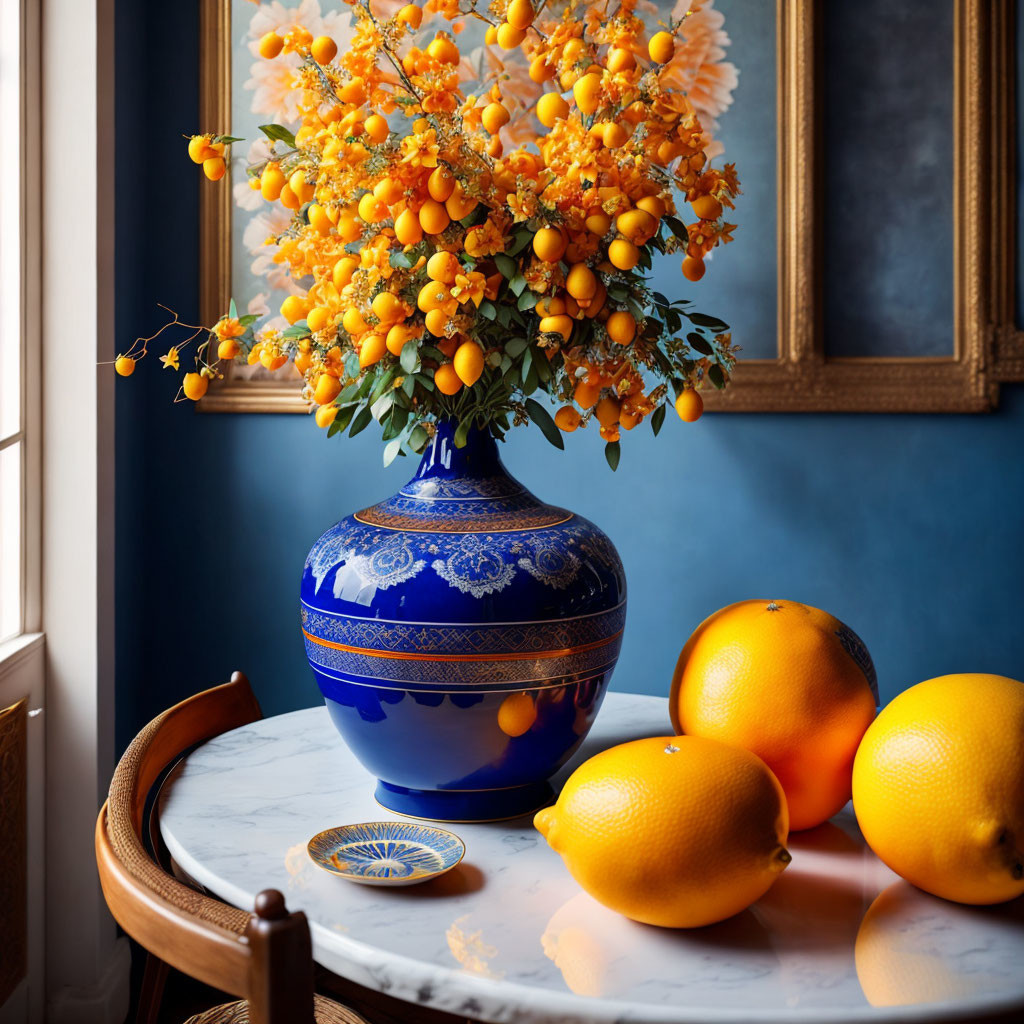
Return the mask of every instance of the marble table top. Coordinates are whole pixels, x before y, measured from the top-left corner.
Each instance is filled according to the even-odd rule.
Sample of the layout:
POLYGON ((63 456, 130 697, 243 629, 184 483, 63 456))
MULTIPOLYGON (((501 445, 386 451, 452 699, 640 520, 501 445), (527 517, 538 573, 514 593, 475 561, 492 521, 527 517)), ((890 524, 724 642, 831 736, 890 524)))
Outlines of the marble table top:
MULTIPOLYGON (((1024 1021, 1024 899, 1000 908, 966 908, 928 896, 897 879, 865 846, 849 808, 820 828, 791 836, 792 863, 773 888, 755 906, 726 922, 698 930, 672 931, 639 925, 606 910, 582 891, 526 818, 504 823, 450 826, 467 844, 466 860, 453 872, 420 886, 392 890, 357 886, 316 868, 305 853, 309 837, 335 824, 399 818, 373 802, 373 780, 348 751, 322 706, 260 721, 217 738, 194 750, 170 775, 162 793, 161 828, 171 853, 187 872, 222 898, 248 910, 258 890, 274 886, 285 892, 290 907, 308 913, 317 962, 352 981, 398 998, 498 1024, 580 1024, 584 1022, 686 1024, 983 1020, 985 1014, 1020 1009, 1024 1021)), ((618 741, 671 733, 664 699, 611 693, 575 763, 618 741)))

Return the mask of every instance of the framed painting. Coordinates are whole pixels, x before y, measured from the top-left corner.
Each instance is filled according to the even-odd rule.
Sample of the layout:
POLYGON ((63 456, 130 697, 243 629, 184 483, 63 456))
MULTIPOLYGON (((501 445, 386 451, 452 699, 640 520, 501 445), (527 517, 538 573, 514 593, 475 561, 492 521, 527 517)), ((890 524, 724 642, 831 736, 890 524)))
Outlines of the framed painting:
MULTIPOLYGON (((704 117, 715 122, 715 160, 737 163, 743 190, 736 209, 739 244, 714 250, 712 273, 696 285, 683 280, 677 257, 657 257, 653 285, 667 296, 700 298, 701 307, 729 321, 741 358, 727 391, 705 393, 707 408, 722 411, 976 412, 994 407, 1000 380, 1024 379, 1024 333, 1014 327, 1015 149, 1013 106, 1014 0, 955 0, 933 5, 866 0, 858 4, 823 4, 815 0, 706 0, 692 26, 692 45, 706 47, 708 72, 690 87, 704 117)), ((201 198, 203 319, 213 323, 233 296, 242 312, 269 313, 294 288, 263 246, 276 215, 245 183, 245 166, 264 143, 237 144, 230 190, 204 183, 201 198)), ((255 54, 256 40, 282 16, 281 3, 246 0, 206 0, 202 8, 202 122, 257 141, 260 123, 291 120, 286 81, 255 54)), ((306 412, 295 373, 233 366, 199 407, 208 411, 306 412)), ((297 0, 301 21, 346 43, 348 11, 334 0, 297 0)))

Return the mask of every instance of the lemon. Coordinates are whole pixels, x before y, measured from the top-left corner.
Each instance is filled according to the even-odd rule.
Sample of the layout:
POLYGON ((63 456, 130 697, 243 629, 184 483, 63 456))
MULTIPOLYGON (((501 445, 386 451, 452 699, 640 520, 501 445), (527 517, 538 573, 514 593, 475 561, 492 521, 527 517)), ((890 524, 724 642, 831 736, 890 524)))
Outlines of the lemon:
POLYGON ((890 702, 867 731, 856 754, 853 773, 854 806, 863 835, 877 856, 904 879, 932 894, 967 904, 990 904, 1008 901, 1024 893, 1024 683, 998 675, 968 673, 942 676, 915 685, 890 702))
POLYGON ((695 927, 721 921, 743 910, 765 893, 791 858, 784 846, 788 831, 788 813, 781 785, 764 763, 750 752, 711 740, 685 736, 642 739, 612 747, 583 763, 568 779, 555 805, 538 812, 533 822, 582 888, 604 905, 636 921, 666 927, 695 927))

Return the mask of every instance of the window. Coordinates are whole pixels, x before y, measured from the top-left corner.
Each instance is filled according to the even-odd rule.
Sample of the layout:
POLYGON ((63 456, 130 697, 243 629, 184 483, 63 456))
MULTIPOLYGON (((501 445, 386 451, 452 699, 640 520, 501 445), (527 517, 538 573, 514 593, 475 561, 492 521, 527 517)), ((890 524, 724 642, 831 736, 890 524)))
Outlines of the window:
POLYGON ((37 119, 28 117, 26 105, 33 91, 27 87, 24 54, 26 5, 15 3, 0 4, 0 123, 6 127, 0 135, 0 643, 38 626, 38 612, 35 605, 39 508, 38 437, 33 415, 38 405, 35 382, 38 359, 38 317, 31 309, 39 280, 33 264, 38 258, 38 196, 28 196, 24 168, 32 165, 31 156, 38 144, 37 119))

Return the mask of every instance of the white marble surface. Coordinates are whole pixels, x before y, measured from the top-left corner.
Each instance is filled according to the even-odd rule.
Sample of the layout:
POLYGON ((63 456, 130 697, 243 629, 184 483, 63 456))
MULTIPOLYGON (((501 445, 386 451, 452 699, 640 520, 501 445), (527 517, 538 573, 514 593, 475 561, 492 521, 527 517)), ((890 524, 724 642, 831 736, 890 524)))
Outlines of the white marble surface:
MULTIPOLYGON (((582 892, 527 819, 497 824, 451 826, 468 846, 464 863, 443 878, 410 889, 388 890, 354 886, 315 867, 305 853, 307 838, 332 825, 397 817, 374 803, 372 780, 348 751, 321 707, 261 721, 213 740, 193 752, 170 776, 162 798, 162 831, 173 856, 190 874, 224 899, 248 909, 260 888, 280 887, 292 909, 303 908, 311 920, 315 959, 334 972, 392 996, 500 1024, 582 1024, 586 1022, 670 1022, 688 1024, 961 1020, 1016 1006, 1024 1014, 1024 903, 977 910, 936 900, 902 883, 865 848, 849 810, 818 829, 791 837, 792 863, 770 892, 752 908, 727 922, 701 930, 672 932, 635 924, 601 907, 582 892), (885 894, 863 928, 864 914, 884 889, 885 894)), ((611 693, 577 761, 617 741, 671 733, 665 700, 611 693)))

